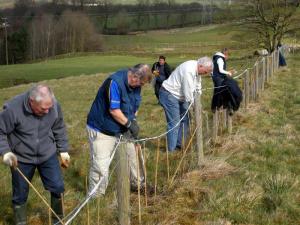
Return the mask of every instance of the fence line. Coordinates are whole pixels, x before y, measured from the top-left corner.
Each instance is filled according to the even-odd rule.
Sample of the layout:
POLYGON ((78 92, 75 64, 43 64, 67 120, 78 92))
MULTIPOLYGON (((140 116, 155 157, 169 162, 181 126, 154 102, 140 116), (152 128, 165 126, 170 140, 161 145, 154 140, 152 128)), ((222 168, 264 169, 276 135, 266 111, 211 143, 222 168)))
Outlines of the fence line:
MULTIPOLYGON (((277 50, 270 55, 258 59, 252 68, 248 68, 240 74, 234 77, 234 79, 242 78, 242 87, 244 91, 244 101, 243 108, 247 111, 249 103, 258 101, 260 95, 265 88, 265 84, 269 82, 279 67, 279 51, 277 50)), ((118 213, 119 223, 129 225, 130 223, 130 189, 129 182, 128 163, 125 146, 127 141, 120 138, 115 147, 110 159, 110 163, 112 161, 116 152, 117 152, 119 161, 117 163, 118 171, 117 175, 118 179, 117 191, 118 195, 118 213)), ((196 90, 194 101, 195 104, 194 115, 195 122, 194 123, 195 129, 188 143, 184 148, 183 155, 169 184, 173 184, 177 173, 188 150, 192 146, 192 142, 196 140, 197 152, 197 164, 199 169, 204 158, 203 147, 204 142, 202 117, 203 111, 201 101, 201 95, 203 91, 210 90, 214 88, 208 88, 200 90, 196 90)), ((227 109, 218 109, 213 114, 213 128, 211 132, 212 139, 215 144, 219 133, 227 129, 230 134, 232 130, 232 118, 227 109)), ((63 220, 65 225, 70 224, 74 218, 78 215, 82 208, 87 204, 102 182, 101 178, 100 180, 83 201, 82 203, 70 212, 63 220)), ((143 141, 144 151, 145 149, 145 142, 148 141, 157 139, 158 141, 156 160, 158 164, 159 156, 159 148, 160 138, 165 136, 176 127, 179 126, 183 118, 188 114, 192 104, 191 103, 179 122, 171 129, 157 136, 129 141, 137 144, 143 141)), ((158 167, 155 168, 155 195, 156 197, 157 179, 157 171, 158 167)), ((169 162, 167 159, 168 175, 169 180, 169 162)), ((207 124, 206 132, 209 132, 207 124)), ((140 199, 140 191, 139 189, 138 194, 140 199)), ((204 137, 209 138, 209 134, 204 137)), ((145 173, 145 180, 147 175, 146 173, 145 173)), ((139 214, 139 222, 141 218, 139 214)), ((141 207, 140 202, 139 203, 139 207, 141 207)))

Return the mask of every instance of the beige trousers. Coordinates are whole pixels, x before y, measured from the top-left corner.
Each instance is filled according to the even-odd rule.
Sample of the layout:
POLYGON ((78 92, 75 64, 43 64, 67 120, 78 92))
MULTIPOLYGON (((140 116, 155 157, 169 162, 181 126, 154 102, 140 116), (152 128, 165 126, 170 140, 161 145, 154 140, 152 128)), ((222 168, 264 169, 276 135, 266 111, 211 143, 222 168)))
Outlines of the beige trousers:
MULTIPOLYGON (((111 156, 116 145, 118 140, 118 138, 111 136, 106 135, 95 130, 87 126, 87 130, 90 146, 90 159, 89 182, 89 191, 90 193, 95 186, 100 180, 103 176, 103 180, 99 188, 95 194, 95 196, 99 196, 104 195, 108 184, 109 171, 110 161, 111 156)), ((126 149, 130 171, 130 179, 131 185, 137 185, 138 178, 137 177, 137 159, 135 147, 134 143, 127 143, 126 149)), ((144 180, 143 174, 140 167, 140 173, 139 171, 140 176, 139 180, 142 185, 144 180)))

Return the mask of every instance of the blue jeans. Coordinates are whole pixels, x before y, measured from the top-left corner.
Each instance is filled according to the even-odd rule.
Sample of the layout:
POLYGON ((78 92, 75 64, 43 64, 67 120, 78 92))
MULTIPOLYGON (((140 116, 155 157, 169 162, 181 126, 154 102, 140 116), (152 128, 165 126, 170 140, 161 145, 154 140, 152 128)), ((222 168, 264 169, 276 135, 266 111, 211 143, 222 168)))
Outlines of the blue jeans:
MULTIPOLYGON (((52 195, 56 197, 60 197, 60 194, 64 192, 64 185, 61 171, 58 159, 56 153, 46 161, 38 165, 18 162, 18 167, 27 178, 30 182, 34 175, 36 167, 37 168, 43 183, 44 188, 49 191, 50 191, 52 195)), ((12 203, 15 205, 21 205, 26 203, 28 196, 29 186, 23 177, 19 173, 17 170, 11 169, 12 177, 12 184, 13 192, 12 203)))
POLYGON ((186 140, 189 128, 189 121, 188 112, 182 120, 183 115, 186 113, 189 105, 187 102, 182 102, 175 98, 171 93, 167 91, 163 88, 161 88, 159 94, 159 99, 161 104, 164 109, 166 117, 167 123, 167 131, 171 130, 167 135, 168 146, 168 150, 173 152, 176 148, 176 147, 180 148, 182 144, 182 143, 183 129, 184 131, 184 139, 186 140), (182 119, 180 126, 175 127, 181 119, 182 119))

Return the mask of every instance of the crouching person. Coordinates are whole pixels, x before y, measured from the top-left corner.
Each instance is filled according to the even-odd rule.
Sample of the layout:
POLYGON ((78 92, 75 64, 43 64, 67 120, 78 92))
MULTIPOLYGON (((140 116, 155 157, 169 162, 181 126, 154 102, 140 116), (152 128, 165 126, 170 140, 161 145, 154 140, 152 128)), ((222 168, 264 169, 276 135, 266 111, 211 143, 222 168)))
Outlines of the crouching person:
MULTIPOLYGON (((68 167, 70 159, 68 152, 68 144, 65 126, 60 106, 56 100, 52 91, 47 85, 37 85, 27 92, 17 96, 11 100, 4 104, 3 110, 0 114, 0 152, 3 157, 4 163, 11 167, 12 181, 12 200, 16 225, 26 225, 26 202, 28 197, 29 185, 21 175, 15 168, 17 168, 31 181, 34 175, 36 169, 38 170, 45 189, 51 192, 51 206, 55 213, 63 219, 62 200, 61 196, 64 191, 64 186, 62 174, 57 154, 59 152, 62 162, 62 166, 68 167)), ((53 224, 60 221, 53 215, 53 224)))
MULTIPOLYGON (((136 120, 136 116, 141 100, 141 88, 146 82, 150 82, 151 78, 151 71, 148 65, 144 64, 139 64, 134 67, 116 72, 107 78, 99 89, 91 108, 87 118, 87 129, 90 145, 90 155, 91 161, 89 175, 89 194, 94 189, 97 183, 101 180, 100 186, 94 194, 93 197, 104 195, 108 184, 109 168, 111 162, 110 158, 121 134, 130 138, 137 139, 139 131, 139 127, 136 120)), ((127 143, 127 147, 126 151, 128 156, 130 171, 131 186, 133 190, 137 185, 137 180, 141 181, 142 186, 144 177, 137 178, 137 167, 135 147, 134 143, 127 143)))

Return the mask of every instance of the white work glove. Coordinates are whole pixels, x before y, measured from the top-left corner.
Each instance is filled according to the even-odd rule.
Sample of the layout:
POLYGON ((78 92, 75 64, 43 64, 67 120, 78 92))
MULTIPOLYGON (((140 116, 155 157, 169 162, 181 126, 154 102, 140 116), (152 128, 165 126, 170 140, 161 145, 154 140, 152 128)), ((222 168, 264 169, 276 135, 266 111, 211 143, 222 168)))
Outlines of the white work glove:
POLYGON ((63 168, 67 168, 69 167, 70 159, 70 154, 69 156, 68 152, 62 152, 60 153, 61 161, 61 165, 63 168))
POLYGON ((3 156, 3 162, 7 165, 11 167, 15 167, 13 168, 17 167, 18 164, 17 157, 14 153, 10 152, 6 153, 3 156))

